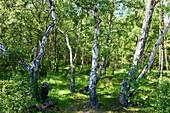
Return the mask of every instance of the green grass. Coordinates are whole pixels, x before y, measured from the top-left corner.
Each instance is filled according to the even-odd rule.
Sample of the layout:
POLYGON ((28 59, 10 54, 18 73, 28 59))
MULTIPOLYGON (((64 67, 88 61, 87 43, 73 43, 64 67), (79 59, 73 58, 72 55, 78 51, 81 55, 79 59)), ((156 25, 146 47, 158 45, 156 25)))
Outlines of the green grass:
MULTIPOLYGON (((68 67, 61 67, 58 72, 48 72, 46 77, 39 77, 39 86, 44 82, 49 82, 50 89, 48 97, 53 101, 54 107, 48 108, 46 112, 51 112, 55 113, 62 112, 60 113, 67 112, 85 112, 96 113, 125 112, 149 112, 148 110, 153 112, 155 108, 160 105, 163 98, 167 97, 166 91, 158 97, 158 92, 165 90, 169 87, 169 86, 162 84, 160 86, 158 82, 157 71, 153 70, 151 74, 147 73, 147 74, 140 86, 136 94, 138 97, 136 102, 139 103, 139 107, 130 107, 121 105, 117 100, 120 88, 125 75, 127 73, 125 69, 116 69, 114 75, 111 74, 113 69, 107 67, 107 71, 106 75, 102 75, 101 78, 96 87, 98 99, 99 100, 100 108, 96 109, 92 109, 90 105, 89 93, 82 94, 78 93, 70 93, 70 76, 71 70, 66 79, 64 77, 65 73, 68 67), (59 107, 59 110, 55 109, 59 107)), ((24 110, 26 106, 32 105, 34 104, 38 105, 42 105, 42 102, 36 101, 37 100, 32 100, 30 95, 28 94, 29 90, 29 74, 25 72, 23 76, 21 73, 14 74, 10 81, 6 80, 0 79, 0 86, 2 86, 0 98, 0 104, 6 105, 6 111, 12 112, 16 112, 18 108, 22 108, 20 112, 24 110), (4 87, 8 86, 7 89, 4 87)), ((89 82, 90 69, 84 68, 80 75, 77 68, 75 75, 75 91, 79 90, 87 86, 89 82)), ((3 109, 0 105, 0 111, 3 109)), ((162 107, 166 108, 166 104, 162 107)), ((161 109, 162 106, 158 108, 161 109)), ((165 77, 166 79, 169 77, 165 77)), ((168 80, 170 83, 169 79, 168 80)))
MULTIPOLYGON (((100 80, 96 87, 98 99, 99 100, 100 108, 98 109, 92 109, 90 105, 89 94, 89 93, 84 94, 76 93, 70 93, 70 73, 65 79, 64 76, 66 69, 62 70, 60 70, 56 73, 52 72, 48 72, 48 73, 47 77, 43 78, 40 79, 41 83, 46 82, 48 82, 51 89, 49 93, 49 97, 53 100, 55 106, 56 106, 61 110, 56 112, 72 112, 95 112, 99 113, 108 112, 126 112, 127 110, 124 109, 128 109, 128 112, 132 112, 139 111, 139 109, 134 107, 132 107, 122 106, 117 100, 117 99, 122 81, 124 77, 123 78, 124 69, 122 69, 116 70, 114 75, 111 74, 111 69, 108 68, 107 73, 106 75, 102 75, 100 80)), ((88 69, 84 69, 81 74, 78 74, 78 70, 75 74, 75 89, 76 91, 81 89, 88 85, 89 81, 89 76, 90 70, 88 69)))

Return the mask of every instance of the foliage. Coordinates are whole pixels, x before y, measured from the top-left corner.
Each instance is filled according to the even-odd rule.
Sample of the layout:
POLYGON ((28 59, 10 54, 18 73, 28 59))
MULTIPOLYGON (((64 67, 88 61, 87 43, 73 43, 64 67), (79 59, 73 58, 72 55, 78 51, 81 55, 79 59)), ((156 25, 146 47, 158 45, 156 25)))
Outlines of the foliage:
POLYGON ((35 100, 32 99, 30 93, 29 82, 29 78, 26 74, 22 74, 19 72, 15 72, 14 74, 13 72, 13 77, 7 80, 0 80, 1 91, 0 94, 0 111, 3 112, 20 112, 25 110, 25 107, 35 103, 35 100))
MULTIPOLYGON (((45 53, 41 61, 41 64, 39 72, 39 82, 49 82, 51 89, 49 96, 53 101, 55 106, 58 106, 62 109, 61 112, 69 112, 73 109, 78 111, 101 112, 114 111, 119 112, 128 112, 117 101, 117 99, 123 77, 127 75, 127 71, 123 72, 125 69, 129 69, 132 61, 142 26, 146 4, 146 0, 133 1, 128 0, 53 0, 56 8, 57 16, 57 26, 66 33, 68 30, 76 28, 74 31, 68 33, 71 47, 74 55, 77 46, 79 30, 81 27, 81 37, 76 60, 75 61, 76 72, 75 76, 76 82, 75 89, 81 89, 88 85, 89 74, 91 66, 91 61, 94 32, 94 19, 91 12, 95 5, 102 21, 100 28, 100 36, 97 37, 99 44, 99 63, 101 62, 101 58, 104 57, 109 56, 109 63, 114 65, 114 69, 109 68, 107 74, 100 79, 102 80, 98 83, 97 90, 101 107, 99 110, 92 110, 90 107, 88 94, 81 94, 77 93, 73 94, 69 93, 70 78, 63 78, 65 72, 69 65, 69 53, 64 36, 56 29, 52 32, 47 41, 45 49, 45 53), (77 73, 83 58, 84 56, 84 66, 81 74, 77 73), (111 70, 116 70, 113 76, 111 70), (108 30, 110 21, 110 31, 108 30), (126 65, 123 70, 123 65, 126 65)), ((0 0, 0 41, 7 49, 8 55, 4 57, 1 51, 0 54, 0 112, 17 112, 19 111, 24 112, 24 107, 40 102, 32 99, 30 93, 30 86, 29 79, 30 75, 23 66, 20 65, 16 59, 17 56, 27 61, 31 66, 30 57, 32 49, 36 46, 34 53, 34 61, 39 50, 43 35, 50 23, 50 12, 45 2, 47 0, 0 0)), ((164 74, 164 78, 158 79, 154 70, 158 68, 158 64, 159 60, 157 60, 158 54, 156 54, 155 59, 154 66, 152 66, 153 71, 145 78, 136 82, 130 82, 134 87, 135 93, 134 98, 129 98, 137 104, 135 105, 146 112, 168 112, 169 101, 169 80, 165 72, 164 74)), ((144 63, 152 51, 153 45, 159 35, 159 9, 162 8, 164 13, 165 23, 170 14, 169 1, 167 0, 161 0, 166 2, 162 5, 156 5, 145 49, 144 54, 141 60, 141 64, 138 68, 136 75, 139 75, 145 63, 144 63)), ((170 38, 170 32, 168 32, 165 37, 165 41, 167 45, 167 54, 169 54, 170 46, 169 42, 170 38)), ((133 78, 127 78, 130 80, 133 78)), ((136 110, 138 108, 132 108, 136 110)))

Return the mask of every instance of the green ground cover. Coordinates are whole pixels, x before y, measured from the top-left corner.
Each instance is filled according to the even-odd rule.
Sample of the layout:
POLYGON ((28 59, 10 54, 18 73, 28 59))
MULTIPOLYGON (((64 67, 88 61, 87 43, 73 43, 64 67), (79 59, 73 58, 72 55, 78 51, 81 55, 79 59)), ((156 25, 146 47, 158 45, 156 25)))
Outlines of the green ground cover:
MULTIPOLYGON (((116 69, 114 76, 111 73, 111 68, 108 68, 106 75, 102 75, 100 80, 96 87, 98 98, 100 104, 100 108, 96 109, 92 109, 90 106, 89 93, 82 94, 78 93, 70 93, 69 89, 70 87, 70 73, 65 79, 64 76, 66 69, 62 68, 57 72, 48 72, 46 77, 40 77, 39 84, 44 82, 48 82, 50 87, 49 97, 53 102, 54 106, 46 110, 48 112, 81 112, 92 112, 101 113, 106 112, 104 113, 115 112, 150 112, 148 111, 155 112, 169 112, 169 103, 170 91, 168 87, 170 86, 168 76, 161 79, 156 76, 157 71, 152 71, 152 73, 147 75, 146 80, 140 82, 139 87, 133 100, 136 102, 136 106, 130 107, 121 105, 117 100, 121 84, 126 72, 124 69, 116 69)), ((39 105, 43 103, 40 101, 31 99, 29 92, 29 76, 26 74, 21 75, 21 73, 13 73, 17 74, 9 80, 0 80, 1 89, 0 102, 0 106, 1 104, 0 110, 6 112, 23 112, 26 106, 32 105, 34 104, 39 105)), ((75 91, 82 89, 89 84, 88 83, 90 69, 84 69, 81 74, 75 73, 75 91)))

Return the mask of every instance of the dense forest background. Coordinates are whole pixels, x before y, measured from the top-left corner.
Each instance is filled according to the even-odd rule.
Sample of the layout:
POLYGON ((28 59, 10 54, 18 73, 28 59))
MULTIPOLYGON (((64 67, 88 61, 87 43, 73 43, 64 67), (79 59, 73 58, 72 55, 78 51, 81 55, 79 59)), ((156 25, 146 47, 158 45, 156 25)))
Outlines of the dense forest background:
MULTIPOLYGON (((41 92, 41 84, 46 81, 50 87, 48 96, 53 103, 52 107, 46 109, 47 112, 69 112, 73 111, 92 112, 105 112, 109 111, 114 112, 141 111, 148 112, 169 112, 170 92, 169 88, 170 84, 169 75, 170 71, 168 69, 170 62, 170 32, 168 31, 163 38, 154 57, 154 61, 144 78, 130 85, 136 88, 134 97, 127 100, 129 101, 133 101, 134 105, 130 107, 123 105, 117 100, 122 82, 133 64, 134 57, 142 27, 148 1, 155 1, 153 0, 69 0, 53 0, 53 5, 55 6, 56 18, 56 23, 52 26, 53 16, 51 16, 53 9, 49 9, 47 2, 52 0, 0 0, 0 43, 6 48, 5 55, 2 49, 0 56, 0 112, 23 112, 31 105, 41 105, 44 101, 33 97, 30 88, 30 74, 25 67, 21 58, 30 65, 34 67, 32 62, 38 58, 43 42, 43 37, 47 36, 47 41, 45 44, 38 68, 37 86, 39 86, 39 88, 35 90, 41 92), (98 109, 92 109, 89 98, 89 92, 84 91, 89 84, 89 77, 92 77, 93 62, 94 58, 92 48, 94 48, 95 43, 94 39, 98 41, 98 63, 96 70, 99 75, 100 81, 96 83, 96 89, 100 106, 98 109), (49 35, 45 35, 49 29, 49 25, 53 27, 49 35), (103 72, 99 72, 101 68, 103 72), (76 80, 72 82, 74 78, 76 80)), ((170 14, 170 2, 167 0, 158 0, 158 2, 154 7, 153 15, 144 49, 143 55, 138 66, 136 75, 140 75, 145 66, 148 62, 154 46, 162 31, 168 23, 168 21, 170 14)))

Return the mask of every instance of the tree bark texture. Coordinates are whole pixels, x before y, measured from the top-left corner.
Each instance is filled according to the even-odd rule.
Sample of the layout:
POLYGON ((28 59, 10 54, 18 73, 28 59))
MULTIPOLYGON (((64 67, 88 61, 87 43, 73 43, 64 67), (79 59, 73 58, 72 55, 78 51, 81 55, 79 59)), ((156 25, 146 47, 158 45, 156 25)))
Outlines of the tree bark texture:
POLYGON ((97 81, 96 77, 97 79, 96 75, 98 60, 98 51, 99 45, 97 40, 94 40, 94 44, 92 50, 93 54, 92 59, 92 64, 90 76, 89 81, 89 88, 90 98, 91 106, 92 108, 96 108, 99 107, 98 98, 97 99, 96 87, 95 89, 97 81))
POLYGON ((131 91, 130 93, 130 88, 132 87, 129 82, 132 81, 136 82, 135 81, 136 78, 135 73, 137 68, 134 68, 140 64, 140 61, 142 57, 145 46, 146 41, 148 36, 150 25, 152 18, 153 13, 155 5, 159 2, 154 0, 148 0, 148 1, 147 5, 144 19, 142 28, 140 36, 139 36, 137 45, 136 50, 133 61, 133 67, 132 65, 130 72, 129 70, 127 77, 126 75, 121 85, 121 87, 118 99, 121 104, 126 105, 133 105, 133 102, 128 102, 128 97, 132 97, 134 91, 131 91), (128 77, 129 77, 132 76, 132 80, 131 78, 130 81, 127 81, 128 77), (123 92, 124 91, 126 92, 123 92))
POLYGON ((162 44, 164 42, 162 40, 164 36, 168 30, 170 26, 170 18, 169 21, 167 25, 164 29, 165 30, 161 31, 161 33, 157 41, 156 42, 151 54, 150 59, 149 57, 149 61, 145 67, 142 72, 139 76, 138 78, 143 78, 152 64, 154 61, 154 57, 156 53, 158 46, 162 44))

